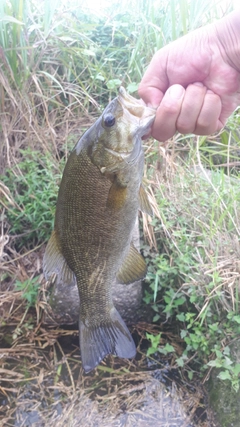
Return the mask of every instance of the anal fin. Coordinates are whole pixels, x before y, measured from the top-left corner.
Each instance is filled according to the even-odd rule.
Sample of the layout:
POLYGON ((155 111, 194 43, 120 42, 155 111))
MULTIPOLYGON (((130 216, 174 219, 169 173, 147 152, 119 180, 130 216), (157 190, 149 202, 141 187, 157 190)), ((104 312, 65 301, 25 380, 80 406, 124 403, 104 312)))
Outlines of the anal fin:
POLYGON ((125 284, 129 284, 142 279, 146 276, 147 270, 147 266, 144 259, 140 253, 137 250, 131 242, 130 249, 128 253, 128 254, 124 260, 122 265, 119 270, 117 274, 117 279, 120 283, 125 284))

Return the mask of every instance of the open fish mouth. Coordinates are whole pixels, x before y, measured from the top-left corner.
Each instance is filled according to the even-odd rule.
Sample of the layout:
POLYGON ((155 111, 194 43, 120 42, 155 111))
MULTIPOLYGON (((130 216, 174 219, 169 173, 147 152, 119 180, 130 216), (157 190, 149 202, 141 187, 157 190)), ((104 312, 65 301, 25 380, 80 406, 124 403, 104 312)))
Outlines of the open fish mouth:
POLYGON ((118 100, 125 112, 130 115, 129 120, 136 124, 136 132, 140 138, 148 134, 155 119, 156 109, 149 107, 141 100, 139 100, 129 95, 123 87, 119 88, 118 100))
POLYGON ((130 114, 134 117, 144 122, 146 118, 152 118, 153 122, 156 114, 156 109, 155 109, 151 107, 147 107, 145 103, 141 100, 139 100, 135 98, 128 94, 126 90, 121 86, 119 89, 119 93, 118 98, 119 101, 123 107, 123 108, 127 109, 130 114))
POLYGON ((120 87, 118 96, 113 102, 112 107, 114 116, 116 109, 116 101, 121 107, 121 113, 124 117, 122 133, 122 139, 121 144, 116 144, 116 150, 113 143, 110 149, 109 145, 104 147, 107 152, 118 160, 125 162, 129 165, 134 164, 137 162, 142 152, 142 146, 141 141, 142 137, 149 133, 150 130, 156 115, 156 110, 145 105, 142 100, 136 99, 127 93, 123 87, 120 87), (130 136, 131 144, 128 140, 130 136))

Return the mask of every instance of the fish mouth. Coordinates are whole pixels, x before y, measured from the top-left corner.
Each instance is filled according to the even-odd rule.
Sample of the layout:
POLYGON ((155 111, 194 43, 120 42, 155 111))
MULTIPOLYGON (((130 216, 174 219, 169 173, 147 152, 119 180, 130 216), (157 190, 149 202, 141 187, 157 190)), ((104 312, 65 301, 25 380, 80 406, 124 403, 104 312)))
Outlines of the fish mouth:
POLYGON ((155 119, 156 113, 156 109, 151 107, 146 106, 146 104, 141 100, 135 98, 128 94, 126 90, 121 86, 119 89, 118 100, 124 110, 128 112, 131 116, 131 120, 135 122, 137 126, 137 134, 141 137, 145 136, 150 130, 153 123, 155 119))
MULTIPOLYGON (((105 150, 110 154, 130 165, 135 163, 138 159, 142 152, 142 148, 141 139, 150 132, 153 123, 155 119, 156 109, 152 108, 146 106, 142 100, 139 100, 129 95, 123 87, 120 87, 118 97, 113 101, 117 101, 121 107, 121 114, 125 115, 125 120, 132 125, 131 128, 131 136, 133 143, 133 148, 128 151, 126 149, 123 151, 114 150, 108 147, 105 147, 105 150)), ((125 143, 125 147, 123 148, 127 148, 125 143)))
POLYGON ((131 115, 137 119, 139 119, 141 124, 145 125, 145 121, 148 120, 152 122, 153 122, 156 114, 156 108, 149 107, 144 103, 142 99, 137 99, 127 93, 127 91, 123 88, 125 87, 120 86, 119 90, 118 99, 123 108, 127 110, 131 115))

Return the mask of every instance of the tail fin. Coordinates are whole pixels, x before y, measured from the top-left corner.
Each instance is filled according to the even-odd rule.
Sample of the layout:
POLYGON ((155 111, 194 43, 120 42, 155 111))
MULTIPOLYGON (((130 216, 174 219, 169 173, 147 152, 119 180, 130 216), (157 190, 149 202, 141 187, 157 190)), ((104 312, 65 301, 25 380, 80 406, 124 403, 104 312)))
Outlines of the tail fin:
POLYGON ((82 364, 85 372, 87 373, 94 369, 102 360, 106 355, 111 354, 115 355, 121 358, 133 358, 136 354, 136 348, 130 332, 116 309, 113 307, 110 313, 110 318, 105 323, 98 326, 93 326, 89 325, 88 327, 79 319, 80 341, 80 345, 82 364))

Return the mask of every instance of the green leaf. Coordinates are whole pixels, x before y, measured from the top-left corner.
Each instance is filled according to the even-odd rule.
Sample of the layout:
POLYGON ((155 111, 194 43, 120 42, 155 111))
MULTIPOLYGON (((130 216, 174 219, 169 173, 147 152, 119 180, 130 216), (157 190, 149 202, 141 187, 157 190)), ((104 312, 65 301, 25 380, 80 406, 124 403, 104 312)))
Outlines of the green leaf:
POLYGON ((105 79, 102 75, 102 73, 101 75, 100 73, 96 75, 95 78, 97 80, 101 81, 105 81, 105 79))
POLYGON ((185 313, 179 313, 181 314, 177 314, 177 316, 176 316, 179 321, 184 322, 185 320, 185 313))
POLYGON ((214 359, 216 360, 212 360, 207 363, 208 366, 216 367, 217 368, 221 368, 223 366, 223 362, 221 361, 218 360, 220 359, 214 359))
POLYGON ((154 302, 155 302, 157 297, 158 287, 159 278, 158 274, 156 274, 154 284, 154 302))
POLYGON ((238 363, 233 367, 233 371, 236 376, 240 374, 240 363, 238 363))
POLYGON ((147 333, 146 334, 147 339, 151 341, 151 348, 152 346, 155 350, 156 351, 160 343, 161 339, 161 333, 157 334, 159 335, 154 335, 147 333))
POLYGON ((227 368, 233 364, 233 362, 229 357, 225 356, 224 361, 224 365, 223 363, 224 367, 226 367, 227 368))
POLYGON ((183 329, 182 329, 180 333, 181 338, 183 339, 188 335, 188 331, 187 331, 183 329))
POLYGON ((130 94, 137 91, 138 89, 139 84, 134 82, 133 82, 129 84, 128 83, 127 90, 130 94))
POLYGON ((157 322, 160 318, 160 316, 161 315, 157 314, 153 317, 153 322, 157 322))
POLYGON ((117 79, 111 79, 113 80, 109 80, 107 83, 107 88, 110 90, 114 90, 119 87, 122 83, 121 80, 117 79))
POLYGON ((149 347, 147 350, 147 356, 149 356, 155 353, 156 353, 157 349, 152 347, 149 347))
POLYGON ((163 355, 167 355, 169 353, 175 352, 175 350, 173 346, 168 343, 163 347, 158 349, 159 352, 165 354, 163 355))
POLYGON ((179 367, 183 367, 184 365, 184 359, 185 358, 181 357, 176 359, 176 363, 177 363, 179 367))
POLYGON ((166 352, 167 350, 168 354, 170 352, 175 352, 175 350, 173 346, 168 343, 167 343, 164 348, 166 352))
POLYGON ((229 372, 230 371, 224 370, 226 371, 221 371, 218 375, 217 377, 222 380, 231 380, 231 376, 229 372))
POLYGON ((2 17, 1 20, 3 22, 5 22, 17 24, 22 26, 25 25, 24 23, 18 20, 12 16, 8 16, 6 15, 2 17))
POLYGON ((174 300, 174 304, 175 306, 179 306, 185 303, 186 299, 185 297, 181 297, 179 298, 178 298, 174 300))
POLYGON ((240 324, 240 315, 237 315, 233 317, 233 319, 236 323, 240 324))

